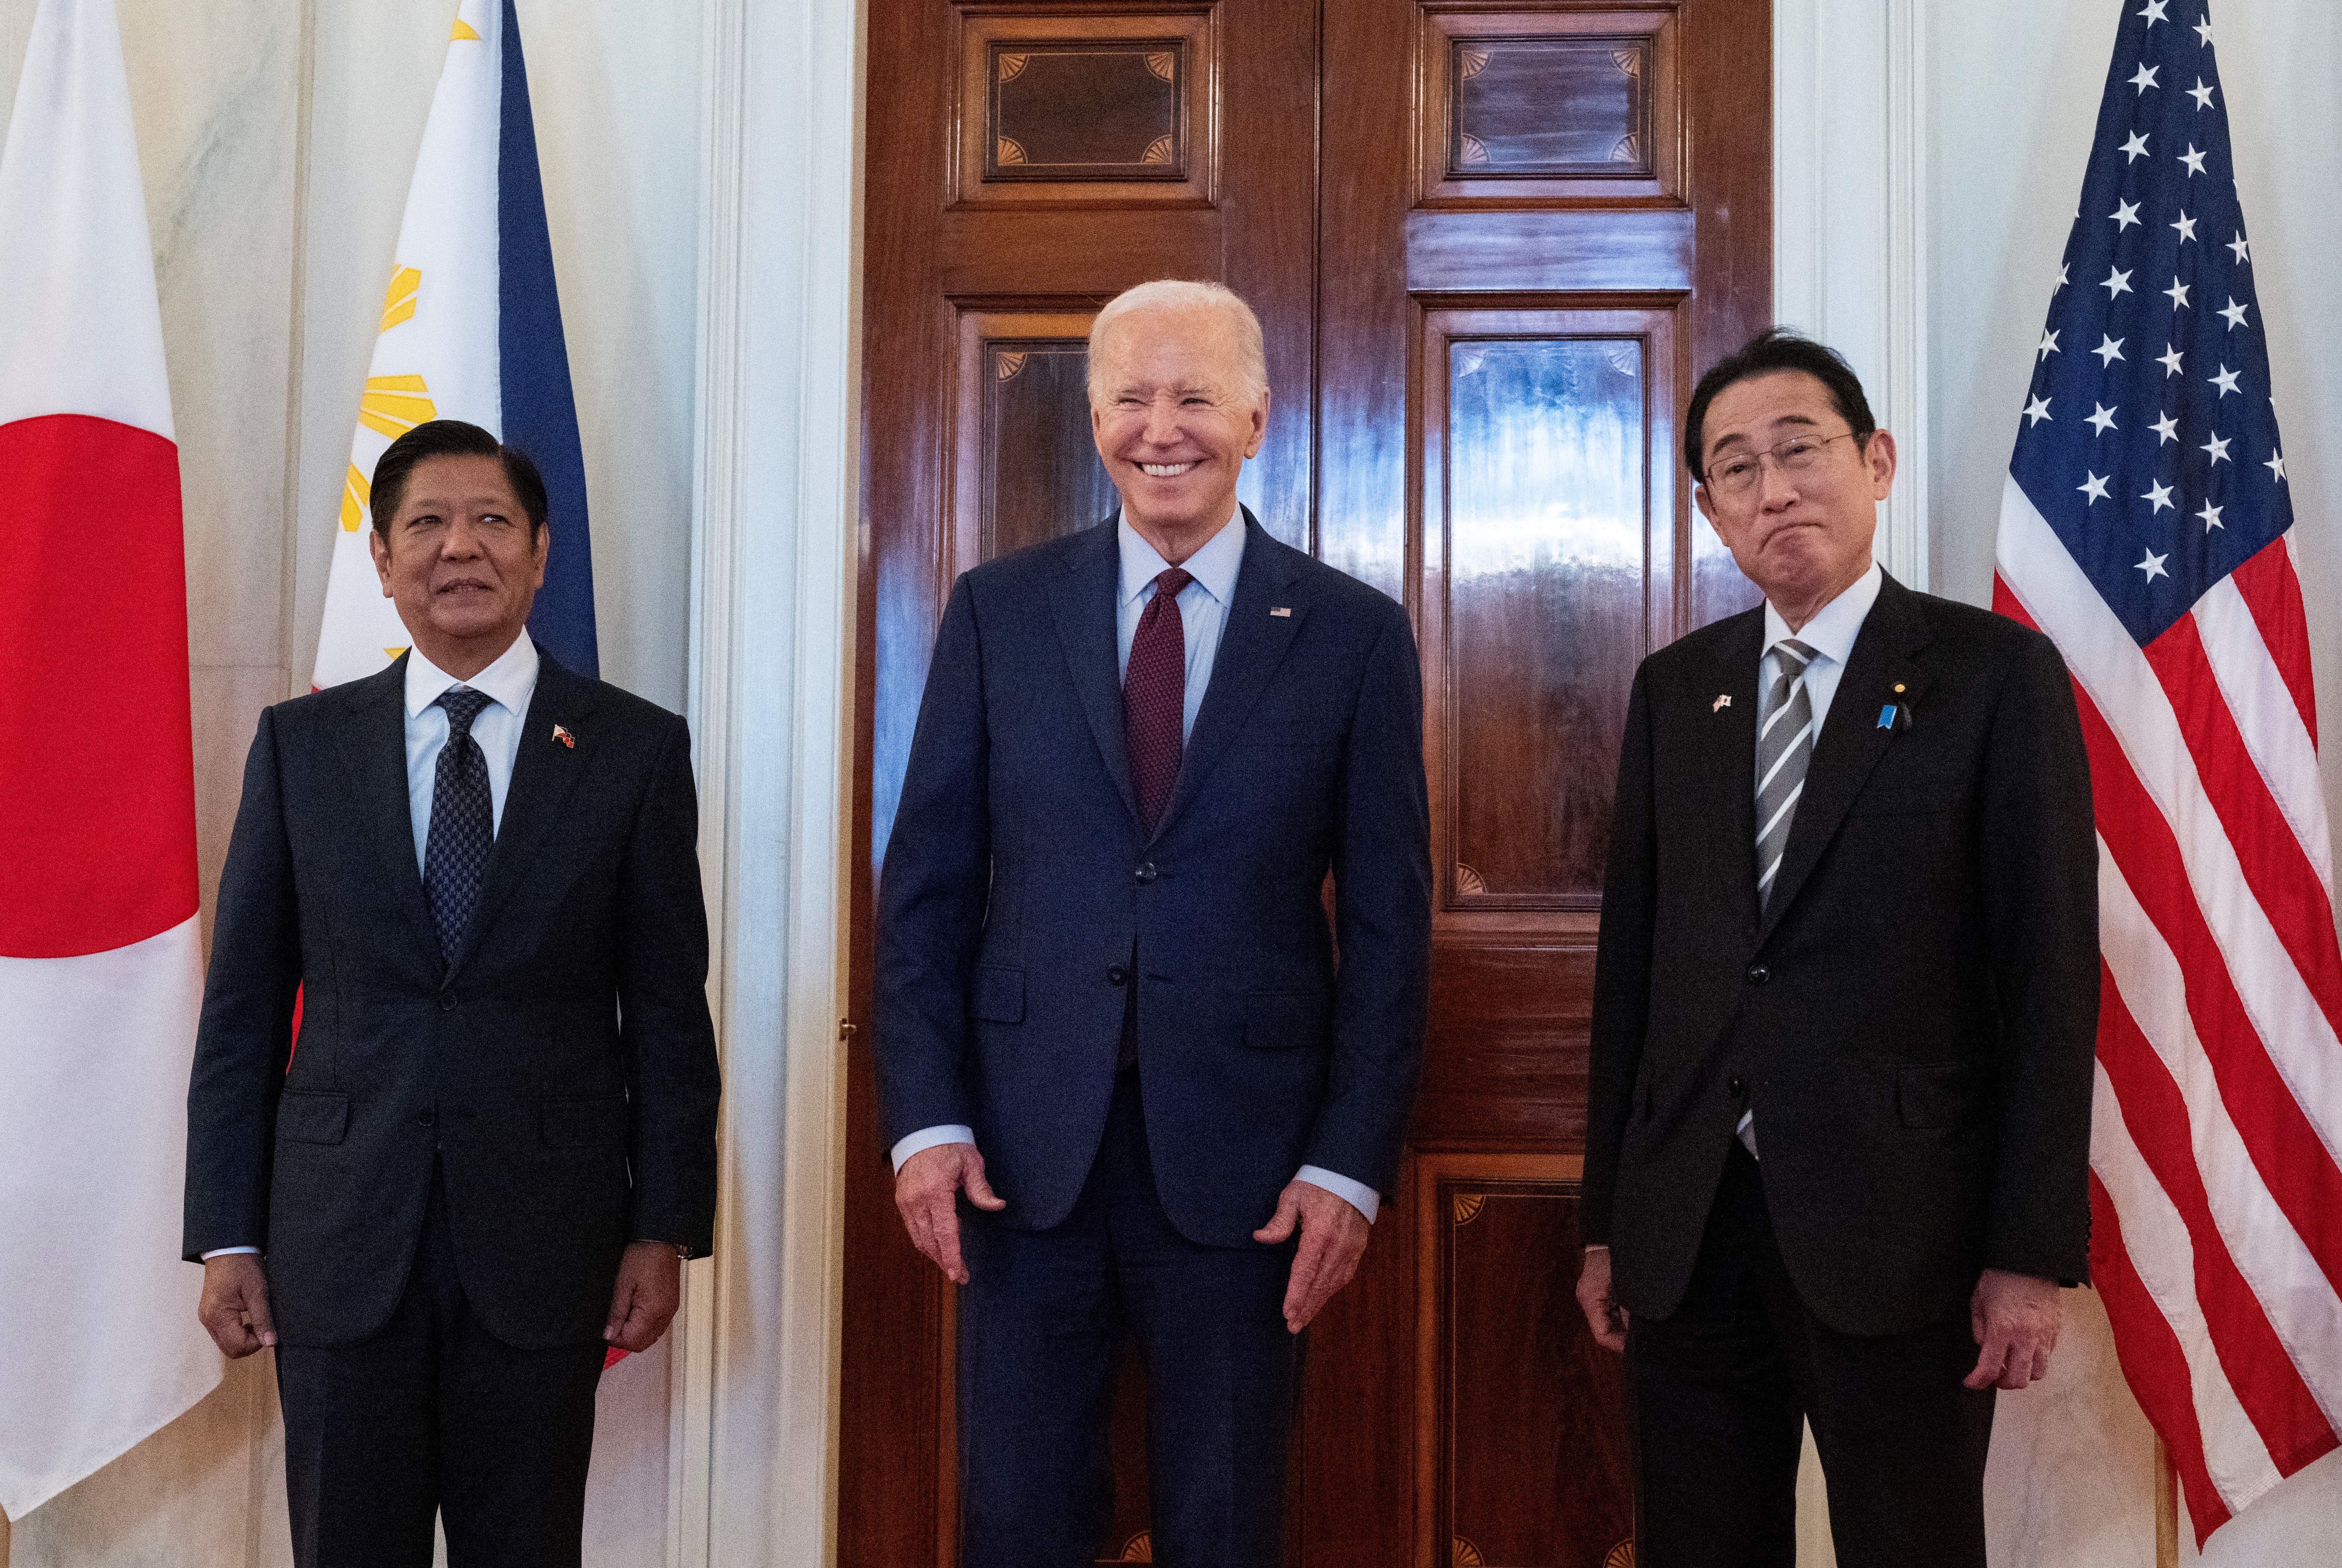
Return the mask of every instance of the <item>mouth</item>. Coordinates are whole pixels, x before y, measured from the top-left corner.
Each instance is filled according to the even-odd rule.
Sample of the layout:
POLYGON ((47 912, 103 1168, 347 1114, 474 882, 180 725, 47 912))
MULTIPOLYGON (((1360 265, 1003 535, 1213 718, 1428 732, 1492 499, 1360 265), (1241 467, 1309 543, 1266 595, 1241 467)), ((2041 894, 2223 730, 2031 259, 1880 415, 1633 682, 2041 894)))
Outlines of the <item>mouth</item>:
POLYGON ((1179 464, 1153 464, 1142 463, 1137 464, 1144 473, 1152 477, 1166 479, 1179 476, 1192 470, 1197 464, 1192 461, 1179 464))
POLYGON ((462 594, 487 594, 493 591, 488 584, 472 579, 459 579, 439 585, 433 590, 435 596, 445 596, 462 594))

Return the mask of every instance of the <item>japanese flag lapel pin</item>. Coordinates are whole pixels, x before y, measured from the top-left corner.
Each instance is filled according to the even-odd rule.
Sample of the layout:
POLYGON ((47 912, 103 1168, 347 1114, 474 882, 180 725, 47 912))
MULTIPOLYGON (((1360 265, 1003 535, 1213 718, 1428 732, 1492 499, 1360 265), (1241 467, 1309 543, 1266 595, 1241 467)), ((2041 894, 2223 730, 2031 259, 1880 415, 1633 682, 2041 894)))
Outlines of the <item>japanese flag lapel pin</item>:
POLYGON ((575 745, 575 736, 564 726, 556 723, 552 728, 551 738, 567 749, 574 750, 575 745))
POLYGON ((1712 714, 1730 706, 1732 702, 1731 694, 1718 694, 1712 705, 1711 710, 1712 714))

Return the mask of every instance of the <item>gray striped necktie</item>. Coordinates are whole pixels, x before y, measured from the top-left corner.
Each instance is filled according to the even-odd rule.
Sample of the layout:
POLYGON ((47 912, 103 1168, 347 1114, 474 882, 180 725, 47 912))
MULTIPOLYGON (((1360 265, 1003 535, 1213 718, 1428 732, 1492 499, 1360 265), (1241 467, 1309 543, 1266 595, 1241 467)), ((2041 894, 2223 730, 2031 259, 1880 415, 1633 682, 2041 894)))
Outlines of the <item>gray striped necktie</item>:
POLYGON ((1782 639, 1769 650, 1777 669, 1761 713, 1756 764, 1756 841, 1757 892, 1761 912, 1767 903, 1780 866, 1807 772, 1815 737, 1811 701, 1803 675, 1817 652, 1796 639, 1782 639))

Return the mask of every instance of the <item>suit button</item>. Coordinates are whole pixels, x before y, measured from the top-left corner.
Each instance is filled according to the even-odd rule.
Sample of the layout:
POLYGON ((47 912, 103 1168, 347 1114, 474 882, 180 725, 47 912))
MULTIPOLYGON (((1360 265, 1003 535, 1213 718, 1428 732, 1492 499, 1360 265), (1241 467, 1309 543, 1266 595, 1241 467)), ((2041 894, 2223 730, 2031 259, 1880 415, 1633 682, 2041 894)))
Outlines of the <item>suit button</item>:
POLYGON ((1106 972, 1107 982, 1112 985, 1118 987, 1125 985, 1128 979, 1128 972, 1124 966, 1117 964, 1109 966, 1106 972))
POLYGON ((1746 1098, 1747 1091, 1747 1084, 1744 1076, 1736 1074, 1727 1079, 1727 1088, 1732 1097, 1737 1100, 1746 1098))
POLYGON ((1750 984, 1762 986, 1770 979, 1769 969, 1764 964, 1752 964, 1746 972, 1746 977, 1750 984))
POLYGON ((426 1108, 418 1114, 418 1121, 421 1125, 427 1127, 435 1125, 435 1114, 434 1111, 426 1108))
POLYGON ((446 1012, 454 1010, 457 1004, 457 997, 454 991, 450 990, 440 993, 437 999, 437 1004, 440 1011, 446 1012))
POLYGON ((1148 884, 1156 880, 1158 874, 1154 863, 1145 863, 1137 867, 1135 874, 1136 882, 1142 884, 1148 884))

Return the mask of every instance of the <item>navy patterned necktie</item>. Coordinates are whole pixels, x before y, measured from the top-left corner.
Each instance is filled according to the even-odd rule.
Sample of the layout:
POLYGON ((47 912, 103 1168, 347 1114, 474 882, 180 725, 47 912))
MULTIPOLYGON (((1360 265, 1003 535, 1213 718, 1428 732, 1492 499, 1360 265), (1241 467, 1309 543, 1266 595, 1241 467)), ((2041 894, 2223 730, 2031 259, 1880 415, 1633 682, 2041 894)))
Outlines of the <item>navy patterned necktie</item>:
POLYGON ((452 964, 469 926, 477 902, 481 877, 494 838, 493 805, 485 757, 470 731, 477 716, 492 699, 484 693, 456 686, 441 694, 436 703, 447 714, 450 732, 435 763, 433 803, 426 837, 424 880, 444 960, 452 964))
POLYGON ((1793 637, 1777 642, 1771 649, 1777 673, 1762 710, 1757 755, 1757 890, 1760 912, 1767 905, 1782 861, 1813 751, 1815 740, 1811 699, 1804 676, 1817 651, 1793 637))
POLYGON ((1155 578, 1156 593, 1142 613, 1126 667, 1124 698, 1126 748, 1134 789, 1146 831, 1152 835, 1169 800, 1181 763, 1184 743, 1186 639, 1177 596, 1194 578, 1184 570, 1172 566, 1155 578))

